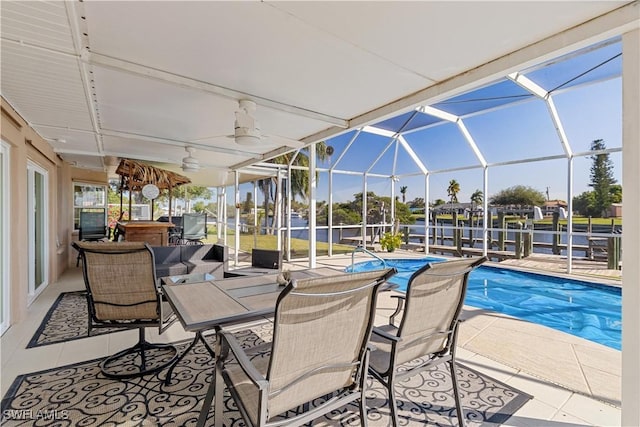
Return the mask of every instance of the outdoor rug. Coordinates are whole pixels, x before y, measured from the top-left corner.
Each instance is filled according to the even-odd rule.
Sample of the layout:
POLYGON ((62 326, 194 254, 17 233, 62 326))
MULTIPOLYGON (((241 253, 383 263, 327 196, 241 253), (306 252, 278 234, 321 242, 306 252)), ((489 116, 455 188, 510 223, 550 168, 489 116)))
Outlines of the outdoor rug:
MULTIPOLYGON (((169 387, 162 384, 168 369, 156 374, 123 381, 107 379, 100 373, 99 359, 19 376, 12 385, 2 401, 2 419, 0 423, 5 426, 71 425, 94 426, 180 426, 195 425, 213 370, 212 360, 203 345, 199 344, 176 367, 169 387)), ((402 426, 457 425, 450 377, 447 368, 436 368, 396 385, 399 407, 399 419, 402 426)), ((459 364, 458 374, 464 412, 467 426, 476 426, 487 422, 502 423, 532 397, 526 394, 459 364)), ((368 404, 369 426, 388 426, 390 421, 385 389, 379 382, 369 377, 368 404)), ((313 426, 360 426, 356 401, 314 422, 313 426)), ((271 323, 235 332, 244 347, 250 347, 271 339, 271 323)), ((230 396, 225 392, 224 426, 240 427, 245 425, 230 396)), ((213 425, 213 406, 206 425, 213 425)), ((178 346, 181 351, 187 346, 188 342, 181 342, 178 346)))
MULTIPOLYGON (((76 291, 74 292, 64 292, 60 294, 44 318, 41 324, 26 347, 30 348, 84 338, 88 337, 88 311, 85 291, 76 291)), ((92 336, 121 331, 122 329, 101 328, 92 330, 92 336)))

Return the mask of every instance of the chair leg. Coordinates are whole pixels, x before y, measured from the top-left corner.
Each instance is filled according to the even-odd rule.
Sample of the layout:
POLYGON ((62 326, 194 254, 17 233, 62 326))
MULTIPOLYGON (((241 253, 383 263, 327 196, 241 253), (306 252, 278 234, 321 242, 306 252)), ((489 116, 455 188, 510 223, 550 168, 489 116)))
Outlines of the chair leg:
POLYGON ((386 384, 388 392, 390 412, 392 424, 393 427, 398 427, 397 408, 397 401, 395 396, 394 389, 395 374, 393 372, 387 379, 387 384, 386 384))
POLYGON ((361 393, 360 400, 359 408, 361 421, 361 426, 363 427, 367 427, 368 424, 367 411, 365 396, 365 388, 363 388, 361 393))
POLYGON ((133 378, 155 373, 163 369, 175 361, 178 356, 178 352, 174 345, 168 344, 151 344, 145 340, 145 327, 139 328, 139 340, 134 346, 121 351, 104 359, 100 364, 101 371, 107 378, 120 379, 126 379, 133 378), (167 350, 172 356, 167 360, 154 367, 147 368, 147 351, 152 349, 163 350, 167 350), (140 358, 140 364, 130 363, 122 363, 128 360, 136 360, 136 356, 140 358), (132 365, 135 369, 131 369, 132 365))
POLYGON ((449 363, 451 373, 453 388, 454 398, 456 407, 456 411, 458 419, 458 423, 460 427, 464 427, 465 425, 464 418, 464 414, 462 408, 458 387, 458 383, 456 373, 456 365, 454 360, 452 359, 449 363))
MULTIPOLYGON (((217 401, 217 395, 216 391, 218 379, 222 380, 221 375, 218 371, 217 362, 216 360, 216 366, 206 395, 197 421, 196 427, 204 427, 214 397, 215 397, 217 401)), ((218 413, 216 408, 214 405, 214 422, 218 417, 222 418, 222 413, 218 413)))

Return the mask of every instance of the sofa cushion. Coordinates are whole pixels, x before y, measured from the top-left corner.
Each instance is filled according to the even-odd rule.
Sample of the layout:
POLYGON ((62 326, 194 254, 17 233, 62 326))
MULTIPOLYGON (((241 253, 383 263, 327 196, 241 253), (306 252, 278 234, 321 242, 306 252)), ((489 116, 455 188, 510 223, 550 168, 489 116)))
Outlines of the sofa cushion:
POLYGON ((183 263, 179 262, 177 263, 157 264, 155 265, 156 273, 156 277, 158 278, 162 277, 179 275, 183 275, 188 273, 188 266, 183 263))
POLYGON ((184 245, 180 246, 180 261, 184 262, 196 260, 211 260, 222 261, 224 260, 215 258, 216 252, 213 247, 218 245, 206 244, 203 245, 184 245))
POLYGON ((181 252, 180 247, 174 246, 154 246, 152 248, 154 255, 156 265, 165 264, 181 263, 181 252))
POLYGON ((227 246, 215 244, 206 244, 202 245, 186 245, 181 247, 181 260, 187 267, 189 273, 210 273, 219 278, 223 277, 224 273, 228 268, 228 251, 227 246))
POLYGON ((184 261, 183 263, 187 268, 189 274, 194 273, 208 273, 212 274, 216 279, 224 277, 225 264, 223 262, 203 260, 184 261))

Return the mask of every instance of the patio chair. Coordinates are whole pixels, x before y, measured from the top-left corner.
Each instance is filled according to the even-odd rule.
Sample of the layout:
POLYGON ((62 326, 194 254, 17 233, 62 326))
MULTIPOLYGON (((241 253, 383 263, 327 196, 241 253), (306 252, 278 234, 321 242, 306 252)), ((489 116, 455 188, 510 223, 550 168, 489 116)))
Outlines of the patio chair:
POLYGON ((185 213, 182 217, 182 226, 180 240, 180 244, 203 244, 202 240, 207 238, 207 230, 206 226, 207 222, 207 214, 191 213, 185 213))
MULTIPOLYGON (((463 305, 469 274, 474 268, 486 261, 486 256, 479 259, 472 258, 428 264, 414 273, 409 280, 402 318, 398 327, 392 324, 373 329, 371 343, 375 348, 371 354, 369 372, 384 385, 388 391, 392 423, 394 427, 398 426, 396 398, 394 392, 394 384, 441 363, 448 363, 451 374, 457 415, 459 425, 464 426, 462 407, 460 403, 456 373, 455 353, 460 313, 463 305)), ((403 301, 399 299, 399 309, 403 301)))
POLYGON ((375 313, 375 303, 379 286, 395 273, 395 268, 361 273, 343 274, 290 281, 278 298, 275 311, 273 341, 244 351, 229 331, 222 329, 218 335, 220 350, 215 369, 215 373, 200 414, 198 425, 204 426, 215 389, 215 426, 222 426, 223 388, 226 384, 246 424, 252 426, 297 426, 307 423, 352 401, 360 400, 359 410, 362 425, 366 426, 365 392, 369 351, 367 345, 375 313), (318 403, 318 398, 329 395, 326 401, 318 403), (286 412, 301 407, 299 412, 293 414, 286 412), (263 355, 270 354, 250 360, 251 355, 263 355), (277 417, 286 413, 285 420, 277 417))
MULTIPOLYGON (((78 228, 80 241, 100 241, 108 237, 106 218, 106 210, 104 209, 90 208, 92 209, 83 209, 80 211, 79 226, 78 228)), ((76 261, 76 267, 78 267, 81 259, 80 253, 79 252, 76 261)))
POLYGON ((83 270, 89 314, 89 337, 94 328, 138 329, 139 335, 138 342, 132 347, 121 351, 103 360, 100 364, 101 371, 106 377, 123 379, 136 377, 157 372, 172 363, 177 357, 177 350, 173 345, 163 344, 151 344, 145 340, 145 328, 157 326, 160 334, 165 331, 176 319, 168 303, 163 301, 156 282, 153 252, 147 243, 140 242, 73 242, 83 258, 83 270))

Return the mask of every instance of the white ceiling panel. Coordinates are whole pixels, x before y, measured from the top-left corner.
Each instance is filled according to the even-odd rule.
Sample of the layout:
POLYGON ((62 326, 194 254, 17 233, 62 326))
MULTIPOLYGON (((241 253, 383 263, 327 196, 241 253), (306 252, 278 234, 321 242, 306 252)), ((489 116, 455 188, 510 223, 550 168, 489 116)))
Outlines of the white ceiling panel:
POLYGON ((410 71, 398 67, 387 60, 337 38, 263 2, 154 2, 154 14, 149 13, 148 2, 87 2, 85 6, 92 52, 115 57, 208 82, 312 110, 347 118, 366 112, 370 103, 383 104, 397 98, 399 93, 407 94, 433 83, 410 71), (343 101, 336 105, 335 98, 341 96, 343 101))
POLYGON ((94 131, 82 131, 63 128, 52 128, 45 126, 34 126, 34 128, 40 135, 47 135, 48 141, 52 146, 54 150, 60 153, 64 159, 64 154, 68 152, 82 152, 91 153, 95 156, 99 156, 99 147, 94 131))
POLYGON ((209 178, 209 185, 229 184, 230 173, 213 166, 230 168, 260 162, 299 145, 275 137, 312 142, 394 115, 431 98, 469 89, 483 64, 492 64, 481 78, 495 78, 495 74, 532 61, 601 37, 610 37, 620 28, 638 18, 632 2, 596 1, 520 2, 280 2, 258 1, 229 2, 135 1, 0 1, 2 46, 1 94, 54 148, 63 158, 81 167, 104 168, 103 156, 125 157, 180 166, 187 145, 193 146, 203 169, 197 176, 209 178), (258 103, 254 115, 265 138, 252 147, 240 146, 227 136, 234 132, 235 113, 242 98, 258 103), (634 16, 627 20, 614 10, 624 4, 624 15, 634 16), (514 52, 505 62, 499 59, 514 52))
POLYGON ((77 167, 85 169, 99 170, 103 170, 103 163, 100 157, 81 155, 69 154, 65 154, 64 157, 65 161, 77 167))
POLYGON ((62 52, 73 53, 74 47, 64 2, 58 1, 46 1, 42 2, 30 1, 3 1, 1 17, 2 33, 3 38, 43 47, 54 49, 62 52))
MULTIPOLYGON (((187 153, 183 147, 175 145, 161 144, 154 142, 137 139, 127 138, 116 138, 108 136, 103 136, 103 144, 105 155, 124 157, 123 154, 127 153, 129 158, 140 160, 147 160, 181 165, 182 158, 187 157, 187 153)), ((229 154, 219 153, 196 147, 196 156, 203 167, 207 166, 212 167, 221 167, 247 160, 247 156, 236 156, 229 154)))
POLYGON ((295 2, 276 2, 273 7, 286 11, 300 20, 310 25, 401 67, 432 80, 441 81, 480 65, 551 35, 603 13, 626 2, 604 1, 581 2, 561 1, 552 2, 526 1, 509 2, 465 1, 371 2, 337 2, 328 8, 324 2, 295 2))
POLYGON ((29 122, 37 124, 60 125, 66 127, 85 129, 93 129, 77 60, 71 56, 65 56, 31 47, 15 44, 2 40, 2 93, 29 122))

